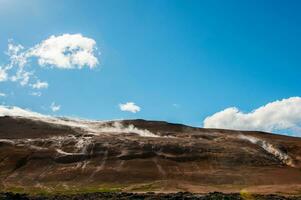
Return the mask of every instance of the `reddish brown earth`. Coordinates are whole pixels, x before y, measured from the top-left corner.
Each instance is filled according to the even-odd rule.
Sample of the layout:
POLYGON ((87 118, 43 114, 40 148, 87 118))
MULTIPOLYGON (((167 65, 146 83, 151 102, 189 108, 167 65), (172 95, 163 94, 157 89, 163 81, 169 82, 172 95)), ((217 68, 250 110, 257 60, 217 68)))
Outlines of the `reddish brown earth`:
POLYGON ((8 117, 0 117, 0 190, 5 191, 38 192, 93 192, 97 191, 154 192, 172 192, 187 191, 195 193, 206 193, 216 191, 225 192, 301 194, 301 138, 291 137, 261 132, 195 128, 179 124, 173 124, 165 122, 138 120, 127 120, 115 122, 94 122, 60 119, 61 122, 71 122, 78 125, 85 124, 86 127, 75 127, 69 124, 50 122, 36 118, 8 117), (145 133, 153 137, 144 137, 137 135, 145 133))

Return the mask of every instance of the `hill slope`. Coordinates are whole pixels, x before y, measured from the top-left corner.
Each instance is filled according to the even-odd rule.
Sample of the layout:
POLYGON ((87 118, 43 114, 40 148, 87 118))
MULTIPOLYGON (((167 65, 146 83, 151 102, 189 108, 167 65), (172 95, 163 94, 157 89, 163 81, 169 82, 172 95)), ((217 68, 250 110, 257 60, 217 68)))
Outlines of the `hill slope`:
POLYGON ((301 192, 301 138, 297 138, 260 132, 223 130, 195 128, 179 124, 171 124, 166 122, 137 120, 109 121, 105 122, 34 116, 27 117, 17 116, 12 117, 4 116, 0 118, 0 189, 5 191, 9 190, 42 191, 130 191, 143 192, 147 191, 168 192, 184 191, 199 192, 219 191, 226 192, 238 192, 242 189, 246 189, 251 192, 264 193, 278 192, 291 193, 301 192))

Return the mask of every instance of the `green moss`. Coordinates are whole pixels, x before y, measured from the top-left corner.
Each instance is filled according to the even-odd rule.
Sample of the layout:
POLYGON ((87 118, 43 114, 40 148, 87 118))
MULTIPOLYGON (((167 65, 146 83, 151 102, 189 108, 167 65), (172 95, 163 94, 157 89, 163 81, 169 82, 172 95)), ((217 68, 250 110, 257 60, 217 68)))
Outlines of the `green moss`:
POLYGON ((120 192, 123 190, 124 186, 118 185, 100 185, 85 187, 80 187, 75 185, 73 186, 68 186, 61 184, 59 185, 51 186, 51 185, 40 187, 9 187, 2 190, 1 192, 25 193, 29 194, 42 196, 55 195, 68 195, 82 193, 86 193, 107 192, 120 192))
POLYGON ((114 188, 99 188, 98 192, 121 192, 122 190, 122 188, 116 188, 112 187, 114 188))
POLYGON ((23 187, 10 187, 6 189, 5 190, 5 191, 15 193, 24 193, 24 191, 25 191, 23 187))
POLYGON ((160 184, 157 182, 151 182, 153 183, 149 183, 136 185, 130 188, 130 191, 137 192, 146 192, 155 191, 159 189, 160 189, 160 184))
POLYGON ((240 195, 243 200, 255 200, 255 199, 251 193, 244 189, 240 191, 240 195))

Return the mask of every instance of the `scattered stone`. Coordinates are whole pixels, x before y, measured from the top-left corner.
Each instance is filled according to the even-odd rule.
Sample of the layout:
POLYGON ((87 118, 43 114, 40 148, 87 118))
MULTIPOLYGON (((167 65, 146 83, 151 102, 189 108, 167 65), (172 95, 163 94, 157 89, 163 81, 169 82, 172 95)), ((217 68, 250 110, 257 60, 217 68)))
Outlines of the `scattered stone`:
POLYGON ((0 193, 0 200, 258 200, 301 200, 301 196, 292 196, 288 197, 276 195, 254 195, 250 198, 246 199, 246 198, 237 193, 223 194, 225 193, 215 192, 204 195, 190 193, 186 192, 172 193, 165 194, 161 193, 139 193, 109 192, 102 193, 87 193, 83 194, 63 195, 35 196, 31 196, 26 194, 10 193, 0 193))

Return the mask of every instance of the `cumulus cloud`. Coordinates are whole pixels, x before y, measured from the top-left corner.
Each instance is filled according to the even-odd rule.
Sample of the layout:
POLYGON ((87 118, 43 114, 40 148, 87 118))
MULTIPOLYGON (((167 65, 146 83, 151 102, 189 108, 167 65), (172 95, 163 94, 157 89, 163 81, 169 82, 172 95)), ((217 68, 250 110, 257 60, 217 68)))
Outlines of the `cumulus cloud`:
POLYGON ((34 56, 38 58, 38 63, 42 66, 48 65, 59 68, 71 69, 74 68, 81 68, 87 66, 91 68, 95 67, 98 63, 98 59, 94 54, 96 47, 96 43, 93 39, 85 37, 80 34, 64 34, 60 36, 52 36, 38 44, 34 47, 29 50, 28 55, 30 56, 34 56))
POLYGON ((121 111, 125 111, 135 113, 140 111, 142 109, 133 102, 128 102, 124 104, 119 104, 119 107, 121 111))
POLYGON ((56 112, 60 110, 61 106, 56 104, 55 102, 52 102, 50 106, 50 109, 54 112, 56 112))
POLYGON ((8 48, 6 53, 9 58, 9 63, 0 67, 0 81, 10 81, 17 82, 23 86, 30 86, 35 89, 48 88, 48 83, 40 80, 35 73, 34 67, 30 65, 31 61, 35 61, 31 58, 36 58, 37 62, 37 66, 42 67, 48 66, 52 68, 65 69, 80 69, 84 67, 93 68, 99 63, 98 59, 96 55, 97 51, 96 42, 91 38, 85 37, 80 34, 65 34, 57 36, 53 35, 30 48, 26 48, 20 44, 16 44, 11 40, 9 40, 8 48))
POLYGON ((254 110, 248 113, 245 113, 234 107, 227 108, 208 117, 204 121, 204 128, 223 128, 228 129, 251 130, 255 130, 268 131, 270 132, 284 130, 289 130, 295 133, 301 133, 301 97, 292 97, 290 98, 276 101, 269 103, 254 110))
POLYGON ((48 88, 48 84, 49 83, 45 82, 38 80, 36 83, 32 84, 32 88, 37 89, 48 88))

